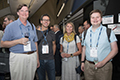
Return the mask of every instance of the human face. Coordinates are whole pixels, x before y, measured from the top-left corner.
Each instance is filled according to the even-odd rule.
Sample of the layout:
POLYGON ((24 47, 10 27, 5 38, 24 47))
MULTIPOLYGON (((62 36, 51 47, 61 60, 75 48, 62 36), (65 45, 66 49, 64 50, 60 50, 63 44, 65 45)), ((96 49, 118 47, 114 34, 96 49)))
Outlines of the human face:
POLYGON ((17 13, 20 19, 26 19, 26 21, 29 15, 28 7, 24 6, 17 12, 17 13))
POLYGON ((81 34, 84 30, 80 27, 78 29, 79 34, 80 32, 81 34))
POLYGON ((6 27, 10 22, 7 17, 6 19, 5 17, 3 24, 4 23, 6 27))
POLYGON ((83 24, 85 29, 85 30, 89 28, 90 26, 87 22, 86 20, 83 24))
POLYGON ((66 30, 67 34, 71 34, 73 30, 73 26, 72 25, 68 23, 66 26, 66 30))
POLYGON ((41 23, 44 27, 48 28, 48 27, 50 23, 50 18, 48 16, 44 16, 42 20, 41 19, 41 23))
POLYGON ((91 22, 92 26, 100 26, 102 19, 100 13, 96 12, 96 13, 91 14, 91 22))

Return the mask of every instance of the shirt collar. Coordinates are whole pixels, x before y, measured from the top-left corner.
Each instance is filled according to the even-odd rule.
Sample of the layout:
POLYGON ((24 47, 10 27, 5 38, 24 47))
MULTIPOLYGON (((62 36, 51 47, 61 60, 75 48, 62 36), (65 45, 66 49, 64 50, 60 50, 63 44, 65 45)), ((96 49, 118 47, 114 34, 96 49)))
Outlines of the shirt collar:
MULTIPOLYGON (((18 25, 18 26, 23 25, 19 18, 17 19, 18 25)), ((30 27, 31 24, 30 24, 28 20, 27 19, 27 23, 26 27, 30 27)))
POLYGON ((59 30, 54 33, 56 34, 59 30))
MULTIPOLYGON (((96 30, 98 31, 99 30, 103 27, 102 23, 96 30)), ((93 25, 92 27, 91 25, 90 30, 92 30, 93 25)))

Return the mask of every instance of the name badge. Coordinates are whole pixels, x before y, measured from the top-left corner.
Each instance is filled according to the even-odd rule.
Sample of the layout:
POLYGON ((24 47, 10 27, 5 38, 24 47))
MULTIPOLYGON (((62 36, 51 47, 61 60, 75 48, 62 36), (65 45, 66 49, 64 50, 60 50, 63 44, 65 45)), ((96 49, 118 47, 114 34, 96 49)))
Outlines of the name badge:
POLYGON ((49 52, 49 46, 47 45, 42 45, 42 54, 48 54, 49 52))
POLYGON ((31 51, 31 42, 29 41, 28 40, 27 45, 24 45, 24 51, 31 51))
POLYGON ((97 57, 97 49, 98 48, 94 47, 90 49, 90 56, 93 57, 97 57))

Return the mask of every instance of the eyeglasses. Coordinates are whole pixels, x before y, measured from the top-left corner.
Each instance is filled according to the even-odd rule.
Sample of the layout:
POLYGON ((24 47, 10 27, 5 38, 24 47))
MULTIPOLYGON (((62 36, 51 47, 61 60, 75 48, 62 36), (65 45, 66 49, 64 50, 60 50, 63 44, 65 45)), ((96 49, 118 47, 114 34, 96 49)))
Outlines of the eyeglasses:
POLYGON ((5 20, 2 22, 7 22, 9 20, 5 20))
POLYGON ((51 21, 48 19, 43 19, 43 21, 51 21))

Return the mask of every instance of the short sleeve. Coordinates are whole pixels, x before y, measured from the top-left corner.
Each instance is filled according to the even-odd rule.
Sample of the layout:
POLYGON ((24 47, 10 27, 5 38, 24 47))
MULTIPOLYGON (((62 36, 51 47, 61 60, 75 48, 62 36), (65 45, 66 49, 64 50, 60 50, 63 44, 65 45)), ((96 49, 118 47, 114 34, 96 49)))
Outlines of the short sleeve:
POLYGON ((2 41, 11 41, 12 35, 11 37, 12 34, 12 30, 11 32, 12 29, 8 27, 12 27, 10 26, 6 26, 4 34, 2 38, 2 41))
POLYGON ((49 31, 48 35, 49 34, 52 38, 52 41, 55 41, 55 33, 53 31, 49 31))
POLYGON ((34 24, 32 24, 34 27, 34 33, 35 35, 34 42, 37 42, 38 40, 36 32, 36 29, 34 24))
POLYGON ((117 39, 113 31, 114 30, 111 30, 110 39, 110 43, 117 41, 117 39))
POLYGON ((61 36, 60 41, 61 46, 63 43, 62 39, 64 38, 62 37, 61 36))
POLYGON ((76 42, 79 43, 80 41, 80 39, 78 35, 76 37, 76 42))
POLYGON ((82 41, 81 43, 84 47, 85 45, 85 43, 84 32, 82 34, 82 41), (84 39, 84 40, 83 41, 83 39, 84 39))

